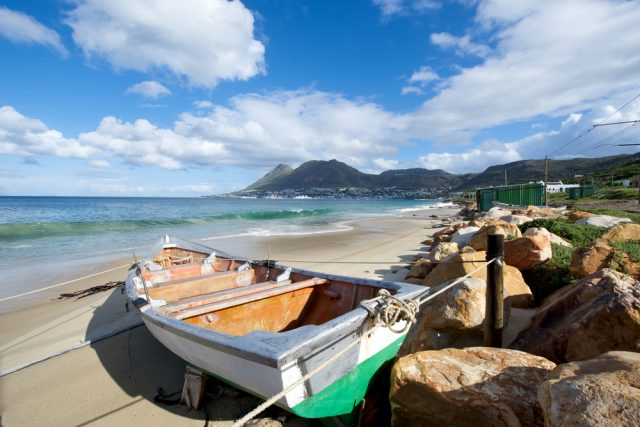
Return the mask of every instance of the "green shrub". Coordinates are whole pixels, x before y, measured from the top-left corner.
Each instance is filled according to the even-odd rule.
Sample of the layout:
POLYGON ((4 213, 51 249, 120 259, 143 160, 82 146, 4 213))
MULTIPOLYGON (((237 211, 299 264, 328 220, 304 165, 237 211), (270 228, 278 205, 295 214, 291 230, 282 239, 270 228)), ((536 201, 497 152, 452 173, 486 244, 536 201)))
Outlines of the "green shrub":
POLYGON ((575 281, 570 274, 569 269, 573 249, 552 243, 552 258, 544 264, 522 272, 525 280, 531 289, 537 305, 541 304, 543 299, 555 291, 575 281))
POLYGON ((593 242, 603 234, 606 230, 595 226, 584 224, 576 224, 564 219, 559 219, 539 218, 523 224, 519 226, 522 232, 529 228, 536 227, 542 227, 570 242, 576 247, 580 247, 593 242))
POLYGON ((620 251, 626 253, 629 257, 632 262, 640 263, 640 242, 636 240, 629 240, 622 242, 612 242, 609 244, 617 250, 615 251, 620 251))

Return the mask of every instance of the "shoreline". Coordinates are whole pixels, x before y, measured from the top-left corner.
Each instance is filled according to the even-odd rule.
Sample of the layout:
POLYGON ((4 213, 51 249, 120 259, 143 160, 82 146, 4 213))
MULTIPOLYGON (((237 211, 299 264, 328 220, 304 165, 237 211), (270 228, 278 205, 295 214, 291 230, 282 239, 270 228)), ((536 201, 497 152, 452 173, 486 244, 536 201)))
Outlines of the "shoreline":
MULTIPOLYGON (((201 425, 204 416, 203 412, 189 413, 178 407, 162 407, 152 401, 159 384, 167 391, 181 387, 185 362, 175 356, 151 337, 145 327, 135 327, 140 321, 136 311, 125 312, 125 296, 117 289, 92 295, 82 299, 54 300, 61 293, 84 289, 113 280, 124 280, 125 268, 76 281, 9 301, 0 302, 0 322, 4 323, 0 335, 0 371, 6 371, 79 346, 84 346, 0 377, 0 412, 6 424, 81 424, 95 419, 96 414, 105 414, 103 420, 112 423, 127 422, 125 416, 134 417, 140 422, 179 425, 201 425), (61 402, 62 398, 83 403, 72 408, 61 402), (35 405, 42 408, 42 415, 30 413, 29 409, 35 405), (93 398, 86 390, 96 384, 93 393, 101 397, 93 398), (70 412, 62 413, 64 406, 70 412)), ((443 222, 430 216, 437 215, 444 218, 456 213, 459 209, 427 209, 396 216, 369 218, 349 223, 354 228, 348 231, 301 236, 264 236, 251 239, 221 240, 215 245, 228 252, 253 258, 264 258, 268 250, 272 259, 301 268, 343 275, 394 280, 401 280, 406 272, 404 268, 424 247, 419 243, 436 230, 443 222)), ((230 421, 254 407, 255 398, 234 399, 218 410, 219 421, 230 421)), ((117 266, 121 259, 106 263, 107 267, 117 266)))

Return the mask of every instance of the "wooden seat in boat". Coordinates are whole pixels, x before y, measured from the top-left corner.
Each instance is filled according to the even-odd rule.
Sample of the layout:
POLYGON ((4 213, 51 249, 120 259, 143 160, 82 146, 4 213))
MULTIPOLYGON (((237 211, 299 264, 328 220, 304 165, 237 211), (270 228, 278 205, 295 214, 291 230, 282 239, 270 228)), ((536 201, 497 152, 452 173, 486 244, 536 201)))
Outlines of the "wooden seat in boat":
POLYGON ((214 292, 251 285, 255 277, 255 272, 252 268, 241 272, 235 270, 231 271, 217 272, 205 275, 178 279, 163 282, 147 288, 150 297, 154 299, 161 299, 167 301, 177 301, 188 297, 197 296, 214 292))
POLYGON ((162 307, 161 310, 165 313, 179 320, 185 319, 223 309, 248 303, 302 289, 325 284, 329 282, 327 279, 316 278, 312 278, 307 280, 292 283, 289 281, 279 283, 274 281, 268 281, 233 289, 223 290, 190 298, 162 307))

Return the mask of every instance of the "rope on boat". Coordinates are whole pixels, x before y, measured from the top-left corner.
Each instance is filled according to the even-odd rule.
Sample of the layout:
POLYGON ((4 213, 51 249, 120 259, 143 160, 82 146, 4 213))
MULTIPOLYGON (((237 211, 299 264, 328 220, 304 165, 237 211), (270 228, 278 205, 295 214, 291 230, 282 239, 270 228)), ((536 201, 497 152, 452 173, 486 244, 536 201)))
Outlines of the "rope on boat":
POLYGON ((7 297, 1 298, 0 301, 1 302, 13 299, 32 294, 42 291, 54 288, 72 283, 89 278, 120 269, 126 267, 128 267, 132 264, 128 263, 116 267, 92 274, 64 282, 42 288, 37 289, 19 294, 14 295, 7 297))
POLYGON ((403 333, 416 321, 415 317, 421 305, 434 298, 495 261, 502 261, 498 258, 494 258, 476 269, 457 279, 436 292, 428 295, 422 299, 418 298, 430 290, 430 288, 413 299, 407 300, 402 300, 392 296, 387 290, 381 289, 376 297, 366 302, 379 301, 383 302, 374 313, 371 308, 361 304, 375 320, 375 325, 367 333, 362 335, 336 353, 314 369, 275 395, 271 397, 243 417, 234 422, 231 427, 240 427, 265 410, 300 385, 307 381, 358 344, 376 330, 382 327, 387 327, 397 333, 403 333), (399 320, 406 320, 404 328, 399 331, 390 327, 399 320))

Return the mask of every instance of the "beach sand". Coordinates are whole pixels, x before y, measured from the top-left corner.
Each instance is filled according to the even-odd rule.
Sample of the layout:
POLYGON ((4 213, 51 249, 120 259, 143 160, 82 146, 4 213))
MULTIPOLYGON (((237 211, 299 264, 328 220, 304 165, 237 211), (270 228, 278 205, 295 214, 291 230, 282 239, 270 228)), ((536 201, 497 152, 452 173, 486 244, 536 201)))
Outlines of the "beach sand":
MULTIPOLYGON (((54 300, 61 292, 71 292, 125 278, 130 259, 124 258, 100 266, 101 270, 115 269, 109 272, 18 298, 0 301, 0 373, 0 404, 1 426, 31 425, 202 425, 206 417, 205 411, 188 411, 180 405, 169 406, 152 401, 160 386, 167 393, 180 391, 186 364, 157 342, 149 333, 134 310, 127 312, 125 306, 126 299, 119 289, 92 295, 81 299, 54 300)), ((401 279, 406 272, 404 267, 425 249, 419 243, 437 230, 442 221, 430 217, 435 214, 444 217, 457 213, 457 209, 434 209, 408 213, 401 217, 385 217, 354 222, 350 231, 311 235, 262 237, 247 239, 220 239, 206 243, 234 254, 255 258, 270 258, 285 264, 323 272, 369 278, 401 279)), ((212 425, 227 425, 259 404, 261 400, 218 384, 206 407, 212 425)), ((308 425, 308 421, 300 419, 274 407, 266 416, 287 416, 287 425, 308 425)))

